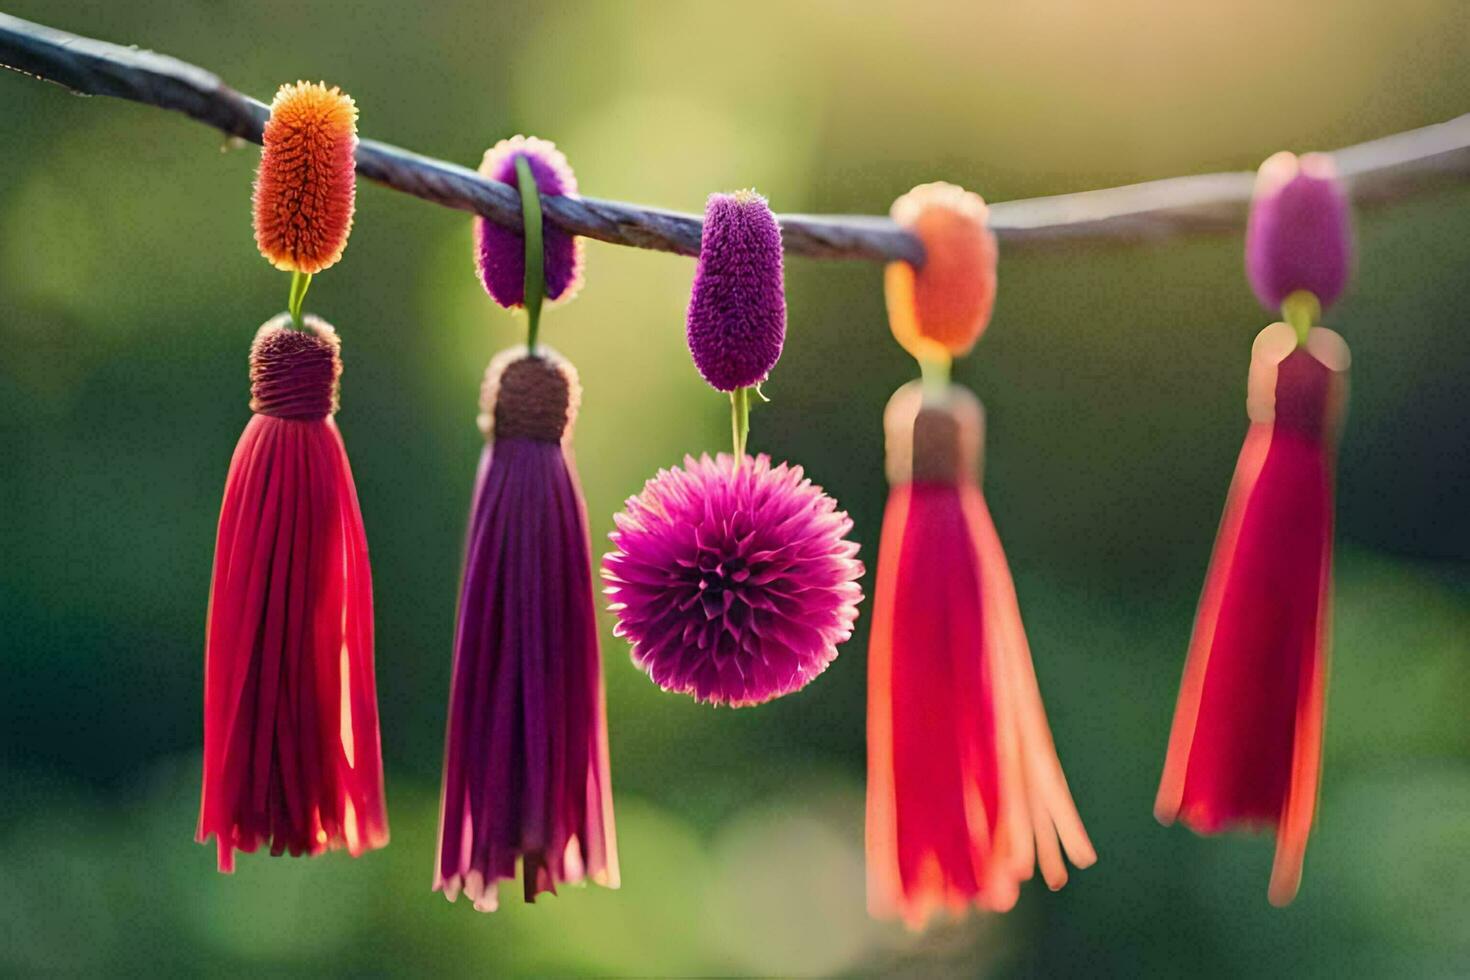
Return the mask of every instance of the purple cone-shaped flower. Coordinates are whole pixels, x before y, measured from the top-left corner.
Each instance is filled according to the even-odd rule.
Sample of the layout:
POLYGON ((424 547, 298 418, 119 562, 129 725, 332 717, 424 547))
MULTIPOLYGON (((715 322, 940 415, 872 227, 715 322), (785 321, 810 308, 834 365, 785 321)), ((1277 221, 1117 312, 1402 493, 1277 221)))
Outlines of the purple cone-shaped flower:
MULTIPOLYGON (((564 155, 549 141, 518 135, 499 142, 485 153, 478 171, 485 177, 518 188, 516 158, 526 157, 541 196, 577 196, 577 180, 564 155)), ((474 218, 477 267, 482 285, 496 302, 507 308, 523 305, 524 301, 525 244, 523 235, 481 217, 474 218)), ((547 301, 570 301, 580 289, 584 262, 583 241, 547 222, 543 222, 544 275, 547 301)))
POLYGON ((684 467, 660 471, 615 519, 614 550, 603 558, 603 575, 618 623, 614 633, 633 642, 632 659, 663 688, 716 704, 753 705, 798 690, 826 668, 852 631, 862 593, 857 581, 864 574, 856 543, 844 539, 853 523, 797 466, 772 466, 768 456, 746 457, 740 466, 726 453, 715 459, 685 457, 684 467))
POLYGON ((514 878, 521 863, 526 900, 564 883, 588 880, 616 888, 619 878, 612 809, 603 688, 591 577, 590 548, 583 501, 564 446, 581 397, 575 369, 542 345, 532 358, 521 347, 500 353, 487 369, 480 422, 489 440, 480 462, 471 512, 457 626, 446 746, 440 832, 434 887, 453 901, 462 889, 482 912, 496 909, 498 881, 514 878))
POLYGON ((695 365, 706 382, 719 391, 731 391, 763 382, 781 355, 786 328, 781 231, 765 199, 751 190, 711 195, 708 200, 702 234, 701 248, 687 314, 687 340, 695 365))
POLYGON ((1331 157, 1321 154, 1308 154, 1298 158, 1285 150, 1268 158, 1258 171, 1246 235, 1245 261, 1248 278, 1259 301, 1273 313, 1279 311, 1286 296, 1300 290, 1311 292, 1325 310, 1339 297, 1349 277, 1354 249, 1349 202, 1331 157))

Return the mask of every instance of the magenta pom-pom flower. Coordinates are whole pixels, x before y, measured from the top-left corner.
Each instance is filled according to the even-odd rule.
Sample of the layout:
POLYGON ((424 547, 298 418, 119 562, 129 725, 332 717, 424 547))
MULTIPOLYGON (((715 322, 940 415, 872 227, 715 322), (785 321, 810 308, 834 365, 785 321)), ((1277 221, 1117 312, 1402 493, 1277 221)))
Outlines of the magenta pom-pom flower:
POLYGON ((616 635, 632 641, 632 658, 660 687, 711 703, 741 706, 757 704, 800 689, 821 673, 837 655, 837 646, 850 637, 861 597, 858 545, 846 539, 853 521, 797 466, 773 465, 765 454, 737 460, 723 452, 715 459, 685 457, 684 466, 660 471, 616 518, 615 549, 604 557, 603 574, 617 621, 616 635))
POLYGON ((1353 255, 1353 236, 1348 199, 1331 157, 1310 153, 1299 158, 1285 150, 1267 158, 1258 171, 1246 235, 1246 270, 1251 285, 1260 302, 1272 313, 1281 310, 1284 299, 1299 290, 1313 294, 1323 310, 1331 306, 1341 294, 1350 274, 1353 255))
MULTIPOLYGON (((485 153, 478 171, 485 177, 513 187, 520 187, 515 163, 518 158, 526 159, 541 196, 577 196, 576 178, 563 153, 551 142, 534 137, 518 136, 499 142, 485 153)), ((524 305, 525 243, 523 235, 481 217, 474 220, 477 269, 484 288, 497 303, 508 308, 524 305)), ((546 300, 568 302, 580 290, 584 260, 583 241, 547 222, 542 228, 546 300)))
POLYGON ((687 314, 687 340, 695 365, 706 382, 719 391, 732 391, 763 382, 781 355, 786 328, 781 232, 775 217, 764 198, 749 190, 728 194, 713 194, 708 198, 698 262, 687 314))

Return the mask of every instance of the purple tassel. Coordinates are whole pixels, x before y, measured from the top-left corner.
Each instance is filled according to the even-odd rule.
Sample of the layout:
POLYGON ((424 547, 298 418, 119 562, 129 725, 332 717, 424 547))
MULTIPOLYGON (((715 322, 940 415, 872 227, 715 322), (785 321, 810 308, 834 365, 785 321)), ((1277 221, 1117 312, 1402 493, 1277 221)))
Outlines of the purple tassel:
MULTIPOLYGON (((550 141, 520 135, 499 142, 486 153, 479 168, 483 176, 512 187, 519 187, 515 164, 517 158, 524 157, 528 163, 540 194, 544 196, 577 196, 577 181, 565 157, 550 141)), ((474 219, 477 268, 482 285, 495 301, 507 309, 524 304, 525 247, 523 235, 481 217, 474 219)), ((547 222, 543 225, 544 274, 547 300, 565 302, 573 298, 581 287, 584 256, 583 241, 547 222)))
POLYGON ((481 458, 472 505, 456 634, 435 887, 453 901, 462 889, 482 912, 497 908, 497 882, 513 878, 521 861, 526 901, 561 884, 586 880, 617 888, 619 878, 613 818, 602 675, 594 610, 585 506, 565 447, 581 395, 574 367, 543 345, 532 358, 521 347, 499 353, 487 369, 480 422, 489 440, 481 458))
POLYGON ((1325 311, 1340 295, 1348 279, 1353 259, 1353 234, 1348 200, 1332 159, 1324 154, 1308 154, 1299 158, 1284 151, 1267 158, 1258 171, 1246 236, 1246 272, 1259 302, 1274 314, 1281 309, 1283 300, 1294 291, 1306 291, 1312 293, 1325 311))
POLYGON ((687 340, 692 357, 702 377, 715 389, 726 392, 762 383, 781 355, 786 327, 781 230, 765 199, 751 190, 729 194, 712 194, 707 201, 700 253, 687 314, 687 340))

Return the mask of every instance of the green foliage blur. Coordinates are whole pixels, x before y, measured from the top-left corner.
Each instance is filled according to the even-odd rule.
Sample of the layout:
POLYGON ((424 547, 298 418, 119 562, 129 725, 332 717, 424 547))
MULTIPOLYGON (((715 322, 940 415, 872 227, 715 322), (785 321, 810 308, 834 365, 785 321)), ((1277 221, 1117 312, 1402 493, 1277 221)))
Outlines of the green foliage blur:
MULTIPOLYGON (((469 217, 364 183, 344 262, 317 278, 306 305, 338 326, 346 359, 341 415, 375 558, 378 675, 393 844, 360 860, 244 858, 232 879, 192 839, 198 788, 204 614, 220 488, 247 411, 246 349, 257 325, 283 308, 289 281, 255 254, 248 209, 257 148, 232 146, 186 117, 0 75, 0 974, 190 971, 514 975, 1464 975, 1470 971, 1470 381, 1470 187, 1455 187, 1359 216, 1360 268, 1351 293, 1327 319, 1353 345, 1353 394, 1340 471, 1336 632, 1321 813, 1297 903, 1268 908, 1269 838, 1203 839, 1155 824, 1151 809, 1195 602, 1245 422, 1244 385, 1252 337, 1269 321, 1245 285, 1238 235, 1145 245, 1003 250, 998 306, 987 336, 955 372, 989 407, 987 494, 1011 559, 1059 752, 1101 860, 1055 895, 1033 881, 1009 916, 974 915, 918 935, 865 917, 862 863, 866 616, 832 668, 804 691, 757 710, 713 710, 656 690, 603 621, 613 764, 625 883, 622 891, 579 890, 486 917, 429 893, 461 535, 481 438, 474 424, 480 372, 524 327, 483 295, 472 272, 469 217)), ((1274 150, 1333 148, 1470 111, 1470 8, 1456 0, 1374 3, 879 3, 407 2, 11 0, 9 13, 192 60, 267 102, 281 81, 326 78, 357 98, 363 134, 473 166, 496 139, 526 131, 557 141, 589 194, 699 211, 708 192, 754 185, 781 211, 880 213, 913 183, 948 178, 997 201, 1256 164, 1274 150)), ((590 243, 584 294, 544 317, 542 337, 579 365, 586 391, 576 445, 598 553, 619 504, 660 467, 728 444, 728 405, 701 385, 683 346, 689 259, 590 243)), ((884 499, 880 418, 887 396, 916 370, 888 336, 876 267, 790 260, 788 348, 753 413, 751 447, 801 464, 850 511, 871 569, 884 499)))

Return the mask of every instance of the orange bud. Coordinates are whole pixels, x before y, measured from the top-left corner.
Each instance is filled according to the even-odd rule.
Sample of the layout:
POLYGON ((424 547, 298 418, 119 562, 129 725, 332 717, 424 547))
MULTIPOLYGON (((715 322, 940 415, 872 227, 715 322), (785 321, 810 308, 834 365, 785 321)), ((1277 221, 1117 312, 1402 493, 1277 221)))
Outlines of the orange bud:
POLYGON ((917 358, 933 357, 941 351, 957 357, 969 352, 987 325, 993 305, 996 283, 997 243, 987 226, 987 208, 981 196, 942 181, 918 186, 895 201, 889 213, 898 224, 918 237, 925 248, 925 263, 918 269, 906 262, 892 262, 885 269, 885 288, 891 331, 902 346, 917 358))
POLYGON ((339 261, 351 229, 355 196, 355 162, 357 109, 351 97, 322 83, 299 82, 279 88, 271 107, 271 115, 264 128, 263 150, 253 196, 255 237, 260 253, 279 269, 310 274, 324 270, 339 261))

